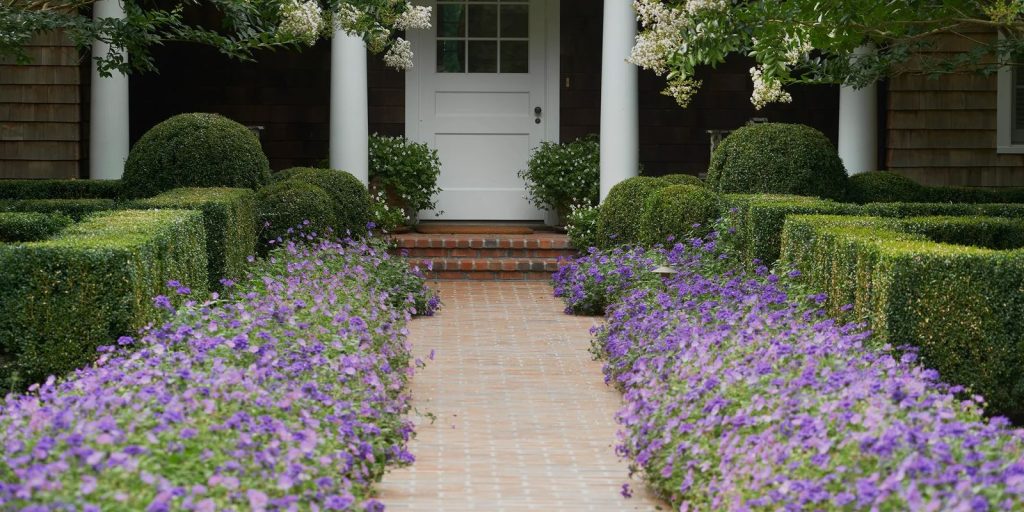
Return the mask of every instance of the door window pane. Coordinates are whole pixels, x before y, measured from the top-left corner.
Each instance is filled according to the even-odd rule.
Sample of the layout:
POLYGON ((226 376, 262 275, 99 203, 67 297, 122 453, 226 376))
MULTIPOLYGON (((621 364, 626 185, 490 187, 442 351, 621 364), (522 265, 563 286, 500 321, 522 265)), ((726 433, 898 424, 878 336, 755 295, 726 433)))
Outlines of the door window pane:
POLYGON ((497 41, 481 41, 471 40, 469 43, 469 62, 468 71, 471 73, 493 73, 497 72, 497 55, 498 45, 497 41))
POLYGON ((438 37, 465 37, 466 19, 465 6, 461 4, 437 4, 438 32, 438 37))
POLYGON ((492 38, 497 37, 498 25, 498 6, 495 4, 469 4, 469 37, 473 38, 484 37, 492 38))
POLYGON ((437 43, 437 72, 442 73, 460 73, 465 72, 465 40, 439 40, 437 43))
POLYGON ((501 26, 500 37, 505 38, 528 38, 529 29, 528 5, 522 4, 514 5, 501 5, 501 26))
POLYGON ((529 51, 528 52, 529 45, 528 41, 501 41, 501 50, 500 54, 501 70, 502 73, 529 73, 528 61, 529 51))

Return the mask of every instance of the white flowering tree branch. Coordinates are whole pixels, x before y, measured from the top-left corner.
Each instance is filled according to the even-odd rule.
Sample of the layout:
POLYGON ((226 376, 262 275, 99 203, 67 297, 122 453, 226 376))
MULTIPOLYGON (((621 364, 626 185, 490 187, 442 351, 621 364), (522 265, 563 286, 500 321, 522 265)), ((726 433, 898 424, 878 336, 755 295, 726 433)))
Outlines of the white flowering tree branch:
POLYGON ((862 87, 881 78, 906 73, 938 74, 960 72, 993 73, 1003 66, 1021 64, 1013 57, 1024 54, 1024 0, 633 0, 641 27, 630 61, 666 77, 668 84, 665 92, 685 108, 702 85, 695 77, 698 67, 721 64, 728 55, 738 54, 753 58, 755 64, 750 71, 754 89, 751 101, 759 109, 771 103, 792 101, 784 86, 796 83, 828 83, 862 87), (960 50, 933 57, 928 54, 942 35, 963 39, 960 50), (865 44, 871 44, 876 50, 869 54, 854 53, 865 44), (1000 37, 979 37, 979 30, 997 33, 1000 37))
POLYGON ((383 54, 388 66, 404 69, 412 65, 412 53, 409 43, 399 35, 406 30, 429 28, 431 15, 429 8, 412 5, 409 0, 183 0, 166 1, 146 0, 121 0, 126 12, 125 19, 93 19, 91 13, 94 0, 0 0, 0 57, 13 57, 20 63, 30 62, 25 45, 38 34, 56 30, 62 31, 84 51, 96 40, 107 42, 112 50, 107 56, 97 59, 100 72, 106 76, 115 70, 125 73, 156 70, 150 50, 153 46, 174 42, 187 42, 207 45, 230 57, 242 60, 252 60, 257 50, 311 46, 321 38, 332 36, 335 27, 363 37, 371 51, 383 54), (219 12, 221 21, 217 27, 193 22, 197 10, 212 8, 219 12))

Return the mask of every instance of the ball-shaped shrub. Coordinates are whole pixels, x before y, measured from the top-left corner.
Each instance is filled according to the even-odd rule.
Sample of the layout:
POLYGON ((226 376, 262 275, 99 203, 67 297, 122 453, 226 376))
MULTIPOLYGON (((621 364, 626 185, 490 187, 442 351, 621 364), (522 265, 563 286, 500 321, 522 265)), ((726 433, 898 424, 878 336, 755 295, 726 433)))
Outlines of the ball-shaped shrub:
POLYGON ((292 168, 280 172, 286 173, 290 176, 287 181, 301 181, 318 186, 329 194, 334 212, 335 223, 332 227, 336 236, 344 238, 349 235, 355 237, 363 235, 367 232, 367 225, 371 218, 371 198, 366 186, 351 174, 340 170, 315 168, 292 168))
POLYGON ((660 178, 668 183, 675 185, 691 185, 701 187, 706 186, 705 182, 696 176, 695 175, 680 173, 675 173, 662 176, 660 178))
POLYGON ((646 200, 642 214, 640 239, 643 243, 651 245, 668 242, 669 237, 680 239, 706 235, 710 231, 711 225, 719 214, 717 195, 706 188, 690 185, 673 185, 653 192, 646 200))
POLYGON ((268 183, 270 174, 269 162, 256 136, 243 125, 219 115, 206 113, 189 113, 174 116, 158 124, 145 133, 132 148, 126 160, 122 182, 126 193, 136 197, 148 197, 178 187, 232 187, 256 189, 268 183))
POLYGON ((317 186, 307 182, 295 180, 287 180, 269 185, 259 190, 257 199, 262 230, 259 237, 263 251, 274 247, 278 238, 286 238, 290 229, 305 225, 304 230, 322 233, 336 225, 333 202, 329 193, 317 186))
POLYGON ((648 197, 655 191, 670 186, 666 181, 655 177, 637 176, 625 180, 612 187, 600 208, 598 219, 598 242, 602 248, 613 247, 617 245, 632 244, 640 242, 640 225, 642 209, 648 197))
POLYGON ((525 170, 519 171, 518 175, 525 181, 528 198, 533 205, 540 209, 552 209, 561 216, 567 216, 573 206, 596 206, 599 198, 600 164, 600 142, 596 135, 588 135, 568 143, 543 142, 531 154, 525 170))
POLYGON ((925 199, 926 193, 926 188, 907 177, 889 171, 874 171, 855 175, 849 178, 847 192, 847 200, 861 204, 876 202, 919 202, 925 199))
POLYGON ((843 199, 847 182, 847 174, 836 149, 824 134, 813 128, 798 124, 762 123, 742 127, 725 138, 713 153, 707 179, 708 186, 716 191, 724 193, 765 193, 788 194, 837 199, 843 199))

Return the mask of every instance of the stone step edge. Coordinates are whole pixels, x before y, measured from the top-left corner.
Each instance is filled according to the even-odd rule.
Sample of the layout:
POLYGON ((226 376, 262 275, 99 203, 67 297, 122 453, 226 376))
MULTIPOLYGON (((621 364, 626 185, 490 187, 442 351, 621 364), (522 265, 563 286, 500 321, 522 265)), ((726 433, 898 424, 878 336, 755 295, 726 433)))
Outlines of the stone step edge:
POLYGON ((483 249, 573 249, 567 239, 527 239, 487 238, 457 239, 439 237, 435 238, 406 238, 396 237, 395 241, 398 248, 410 249, 415 248, 431 248, 454 249, 460 248, 483 249))
POLYGON ((534 249, 512 248, 400 248, 391 254, 410 258, 492 258, 569 258, 580 254, 574 249, 534 249))
POLYGON ((461 272, 554 272, 566 263, 556 258, 447 258, 443 257, 433 258, 423 258, 409 257, 406 258, 411 266, 419 266, 422 270, 427 267, 425 262, 431 262, 431 271, 438 272, 456 271, 461 272))

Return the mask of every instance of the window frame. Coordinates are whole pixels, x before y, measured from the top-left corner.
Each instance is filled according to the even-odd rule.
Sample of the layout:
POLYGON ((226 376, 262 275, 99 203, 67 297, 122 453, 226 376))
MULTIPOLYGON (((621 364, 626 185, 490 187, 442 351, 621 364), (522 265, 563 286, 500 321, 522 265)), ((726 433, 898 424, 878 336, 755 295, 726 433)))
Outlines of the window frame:
POLYGON ((997 106, 996 110, 997 122, 997 142, 996 153, 1001 154, 1024 154, 1024 126, 1015 127, 1014 123, 1016 106, 1015 97, 1017 90, 1016 78, 1018 73, 1024 72, 1019 66, 1004 66, 999 69, 997 79, 997 106), (1013 143, 1015 131, 1020 134, 1022 142, 1013 143))

